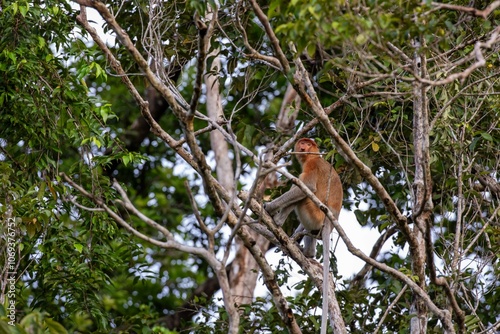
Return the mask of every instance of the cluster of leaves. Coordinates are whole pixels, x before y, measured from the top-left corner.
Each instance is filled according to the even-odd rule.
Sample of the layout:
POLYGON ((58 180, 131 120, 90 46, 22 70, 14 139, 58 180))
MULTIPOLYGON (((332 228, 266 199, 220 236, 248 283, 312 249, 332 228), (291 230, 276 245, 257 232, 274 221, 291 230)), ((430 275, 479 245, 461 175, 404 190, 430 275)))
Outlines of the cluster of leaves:
MULTIPOLYGON (((18 235, 17 246, 21 251, 18 273, 24 273, 17 285, 19 295, 16 301, 19 320, 25 311, 32 318, 36 315, 29 310, 41 308, 69 329, 81 331, 98 328, 110 328, 109 318, 105 311, 103 298, 107 286, 112 285, 112 277, 118 273, 130 277, 129 267, 142 253, 139 247, 121 232, 106 214, 76 210, 66 200, 74 196, 64 184, 57 173, 62 172, 78 176, 79 181, 93 183, 99 188, 99 183, 110 183, 105 177, 96 179, 87 159, 109 144, 110 139, 102 130, 110 106, 89 97, 89 91, 83 79, 88 75, 105 76, 100 66, 91 60, 93 52, 80 42, 72 43, 71 37, 76 31, 75 22, 70 4, 50 1, 42 5, 22 2, 3 2, 0 26, 3 32, 0 38, 0 107, 1 174, 0 213, 3 217, 14 216, 18 235), (81 57, 77 62, 75 56, 81 57)), ((54 322, 44 314, 37 323, 44 328, 50 328, 54 322)), ((101 188, 101 196, 112 198, 114 194, 108 189, 101 188)), ((2 239, 2 249, 7 240, 2 239)))

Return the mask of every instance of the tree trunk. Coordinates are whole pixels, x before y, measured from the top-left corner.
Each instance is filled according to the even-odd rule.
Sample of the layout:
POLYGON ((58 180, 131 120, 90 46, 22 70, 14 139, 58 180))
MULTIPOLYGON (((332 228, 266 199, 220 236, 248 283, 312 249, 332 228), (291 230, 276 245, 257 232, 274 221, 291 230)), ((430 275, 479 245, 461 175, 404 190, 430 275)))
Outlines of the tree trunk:
MULTIPOLYGON (((430 235, 428 230, 432 225, 432 202, 431 198, 432 190, 432 183, 430 178, 429 137, 429 130, 428 111, 425 91, 425 87, 420 81, 415 81, 414 86, 414 104, 413 135, 415 167, 415 174, 413 186, 413 209, 412 216, 414 225, 412 236, 415 246, 410 248, 413 274, 417 276, 419 286, 424 290, 426 289, 425 270, 426 260, 426 242, 431 242, 425 238, 430 235)), ((421 334, 426 333, 427 329, 428 308, 424 301, 414 293, 410 312, 413 316, 410 323, 410 334, 421 334)), ((420 77, 425 76, 425 58, 419 54, 420 41, 415 41, 415 45, 414 72, 420 77)))
MULTIPOLYGON (((239 238, 236 237, 237 253, 231 267, 232 269, 229 275, 231 291, 234 301, 237 305, 248 304, 252 302, 259 271, 259 267, 249 251, 245 247, 239 238)), ((229 150, 228 145, 223 136, 219 131, 212 131, 210 134, 211 146, 215 154, 217 178, 226 189, 233 193, 235 188, 234 181, 233 163, 229 156, 229 150)), ((220 59, 218 56, 214 58, 208 73, 205 77, 208 116, 213 119, 219 121, 223 120, 223 115, 220 97, 218 76, 211 73, 217 73, 220 69, 220 59)), ((270 242, 261 235, 252 231, 250 232, 263 252, 267 250, 270 242)), ((216 54, 217 50, 212 53, 216 54)))

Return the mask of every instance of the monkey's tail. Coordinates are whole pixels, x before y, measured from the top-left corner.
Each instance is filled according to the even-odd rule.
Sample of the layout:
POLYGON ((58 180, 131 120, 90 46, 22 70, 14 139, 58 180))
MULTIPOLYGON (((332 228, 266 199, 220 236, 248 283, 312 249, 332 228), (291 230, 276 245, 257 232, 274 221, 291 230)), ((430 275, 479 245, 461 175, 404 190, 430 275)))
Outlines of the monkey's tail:
POLYGON ((329 279, 330 257, 330 241, 332 229, 332 224, 327 217, 323 226, 322 236, 323 242, 323 279, 322 292, 323 298, 322 307, 321 334, 326 334, 327 330, 329 315, 329 279))

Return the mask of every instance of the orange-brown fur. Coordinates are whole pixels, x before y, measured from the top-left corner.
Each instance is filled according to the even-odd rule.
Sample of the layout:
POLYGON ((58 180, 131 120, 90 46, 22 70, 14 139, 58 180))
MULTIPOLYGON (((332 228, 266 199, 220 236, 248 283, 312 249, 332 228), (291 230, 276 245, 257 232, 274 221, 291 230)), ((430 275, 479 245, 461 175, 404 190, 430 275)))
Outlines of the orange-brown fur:
MULTIPOLYGON (((342 204, 343 192, 339 176, 331 165, 318 154, 298 154, 297 159, 301 165, 302 169, 299 179, 307 185, 313 191, 320 201, 326 204, 337 218, 340 212, 342 204)), ((311 199, 306 198, 297 203, 295 210, 299 220, 307 230, 319 230, 323 225, 325 214, 311 199)), ((308 138, 302 138, 295 144, 295 152, 306 152, 319 153, 319 149, 314 141, 308 138)))

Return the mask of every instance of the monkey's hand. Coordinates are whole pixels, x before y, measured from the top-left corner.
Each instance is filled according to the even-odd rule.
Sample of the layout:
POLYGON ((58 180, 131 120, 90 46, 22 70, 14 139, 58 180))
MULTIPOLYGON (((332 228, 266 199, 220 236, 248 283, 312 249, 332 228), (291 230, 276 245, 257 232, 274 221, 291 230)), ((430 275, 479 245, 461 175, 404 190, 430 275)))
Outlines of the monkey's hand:
POLYGON ((299 244, 299 249, 301 250, 305 257, 311 259, 311 258, 315 258, 315 254, 316 252, 315 248, 308 248, 305 246, 300 246, 299 244))
POLYGON ((279 209, 278 205, 276 205, 275 201, 271 201, 271 202, 264 203, 263 206, 264 210, 266 210, 271 216, 275 214, 278 210, 279 209))

